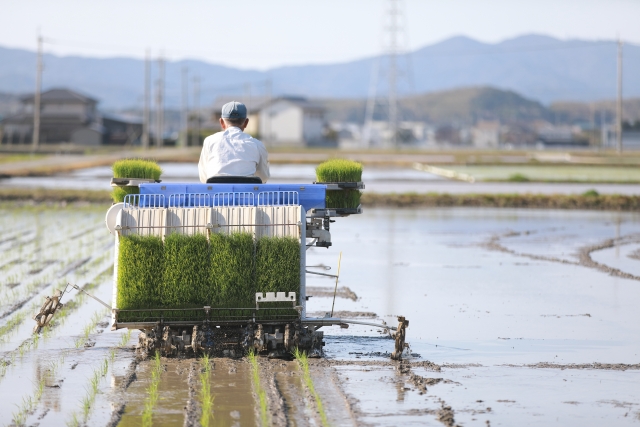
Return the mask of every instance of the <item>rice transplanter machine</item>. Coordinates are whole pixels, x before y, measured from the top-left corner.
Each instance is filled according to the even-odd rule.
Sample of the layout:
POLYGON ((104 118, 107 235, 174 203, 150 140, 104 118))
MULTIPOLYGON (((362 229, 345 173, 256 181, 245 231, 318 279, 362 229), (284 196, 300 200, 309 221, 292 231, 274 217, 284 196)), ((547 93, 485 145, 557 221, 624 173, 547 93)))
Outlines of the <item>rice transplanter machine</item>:
MULTIPOLYGON (((138 348, 144 355, 158 351, 167 356, 188 353, 198 354, 202 352, 218 356, 241 356, 252 350, 273 357, 288 357, 295 348, 320 358, 324 344, 322 328, 328 326, 348 327, 350 323, 384 328, 395 340, 395 348, 391 357, 399 360, 405 347, 405 334, 409 321, 400 316, 398 326, 337 318, 328 313, 322 318, 307 317, 306 306, 309 296, 306 291, 306 274, 314 274, 335 277, 337 290, 337 275, 310 271, 306 263, 306 251, 311 247, 331 247, 330 224, 338 218, 362 213, 362 208, 346 209, 332 209, 325 206, 326 190, 364 189, 363 182, 296 184, 215 183, 165 183, 141 179, 112 178, 112 186, 139 187, 139 193, 126 196, 124 202, 115 204, 108 210, 105 221, 108 229, 115 237, 112 312, 112 329, 140 329, 138 348), (198 233, 210 236, 214 233, 230 234, 239 231, 249 233, 256 239, 263 237, 293 237, 300 242, 300 274, 298 292, 255 292, 255 304, 238 307, 218 307, 211 305, 193 308, 122 309, 117 305, 119 244, 121 238, 132 235, 165 237, 169 233, 193 234, 198 233)), ((37 316, 38 330, 48 322, 58 306, 61 294, 45 303, 37 316)))

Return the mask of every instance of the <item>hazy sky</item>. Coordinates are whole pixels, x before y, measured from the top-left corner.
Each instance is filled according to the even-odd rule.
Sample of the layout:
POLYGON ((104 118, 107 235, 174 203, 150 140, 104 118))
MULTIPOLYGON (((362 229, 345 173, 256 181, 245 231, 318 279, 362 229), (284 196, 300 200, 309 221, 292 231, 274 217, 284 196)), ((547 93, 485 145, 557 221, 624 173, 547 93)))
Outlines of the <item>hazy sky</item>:
MULTIPOLYGON (((0 28, 0 45, 35 50, 36 31, 40 28, 47 41, 44 51, 63 55, 143 57, 147 46, 155 57, 162 50, 168 59, 191 58, 245 68, 265 69, 283 65, 338 62, 374 55, 380 51, 382 19, 388 0, 172 0, 0 0, 4 14, 0 28)), ((412 50, 457 35, 464 35, 486 42, 496 42, 519 35, 531 33, 546 34, 560 38, 601 39, 614 39, 619 35, 627 41, 640 45, 640 0, 404 0, 408 46, 412 50)))

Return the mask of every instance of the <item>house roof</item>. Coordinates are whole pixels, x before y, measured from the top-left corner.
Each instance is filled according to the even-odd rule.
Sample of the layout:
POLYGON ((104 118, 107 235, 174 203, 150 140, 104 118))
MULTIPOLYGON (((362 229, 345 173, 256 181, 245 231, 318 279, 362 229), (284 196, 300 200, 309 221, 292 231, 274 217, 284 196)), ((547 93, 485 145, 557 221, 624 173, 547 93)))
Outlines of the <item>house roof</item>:
MULTIPOLYGON (((74 102, 91 103, 95 104, 99 101, 95 99, 72 90, 61 88, 54 88, 41 93, 41 102, 74 102)), ((31 94, 20 98, 23 103, 33 102, 35 95, 31 94)))
POLYGON ((272 104, 278 102, 287 102, 298 106, 304 110, 317 110, 324 111, 325 107, 317 103, 302 97, 290 96, 284 96, 276 98, 272 99, 272 104))

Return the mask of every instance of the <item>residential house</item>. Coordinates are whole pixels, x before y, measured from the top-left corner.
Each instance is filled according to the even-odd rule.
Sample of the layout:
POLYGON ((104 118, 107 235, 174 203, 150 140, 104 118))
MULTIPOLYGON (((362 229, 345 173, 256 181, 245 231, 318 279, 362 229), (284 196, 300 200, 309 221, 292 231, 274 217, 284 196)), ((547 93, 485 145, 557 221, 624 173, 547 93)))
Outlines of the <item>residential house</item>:
MULTIPOLYGON (((68 143, 93 146, 105 144, 132 144, 137 142, 141 134, 142 124, 138 121, 102 114, 96 108, 98 100, 68 89, 58 88, 42 92, 40 100, 40 144, 64 144, 68 143)), ((5 144, 30 144, 32 140, 34 120, 35 98, 33 94, 21 98, 21 107, 17 113, 4 117, 0 124, 3 129, 1 142, 5 144)))
POLYGON ((247 98, 240 96, 235 97, 225 96, 217 98, 213 105, 212 119, 208 124, 211 131, 219 131, 218 121, 220 117, 222 106, 228 102, 235 101, 242 102, 247 106, 249 122, 245 131, 264 142, 268 146, 290 146, 311 147, 316 146, 337 147, 337 138, 332 133, 325 119, 325 108, 305 98, 288 96, 274 98, 260 97, 247 98))

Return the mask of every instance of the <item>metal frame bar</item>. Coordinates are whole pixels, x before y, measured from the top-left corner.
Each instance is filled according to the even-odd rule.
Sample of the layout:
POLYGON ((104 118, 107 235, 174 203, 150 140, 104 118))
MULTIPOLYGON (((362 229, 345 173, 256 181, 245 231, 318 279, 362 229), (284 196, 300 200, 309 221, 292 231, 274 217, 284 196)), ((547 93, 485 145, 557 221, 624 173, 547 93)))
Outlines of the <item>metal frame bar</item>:
POLYGON ((214 193, 212 197, 213 207, 251 207, 255 206, 255 194, 251 192, 222 192, 218 193, 214 193))
POLYGON ((299 193, 296 191, 266 191, 258 193, 257 206, 295 206, 299 205, 299 193))
POLYGON ((125 210, 145 208, 165 209, 165 196, 161 194, 130 194, 125 196, 124 201, 123 209, 125 210))
POLYGON ((168 208, 207 208, 212 206, 211 195, 207 193, 177 193, 169 195, 169 201, 168 208))

